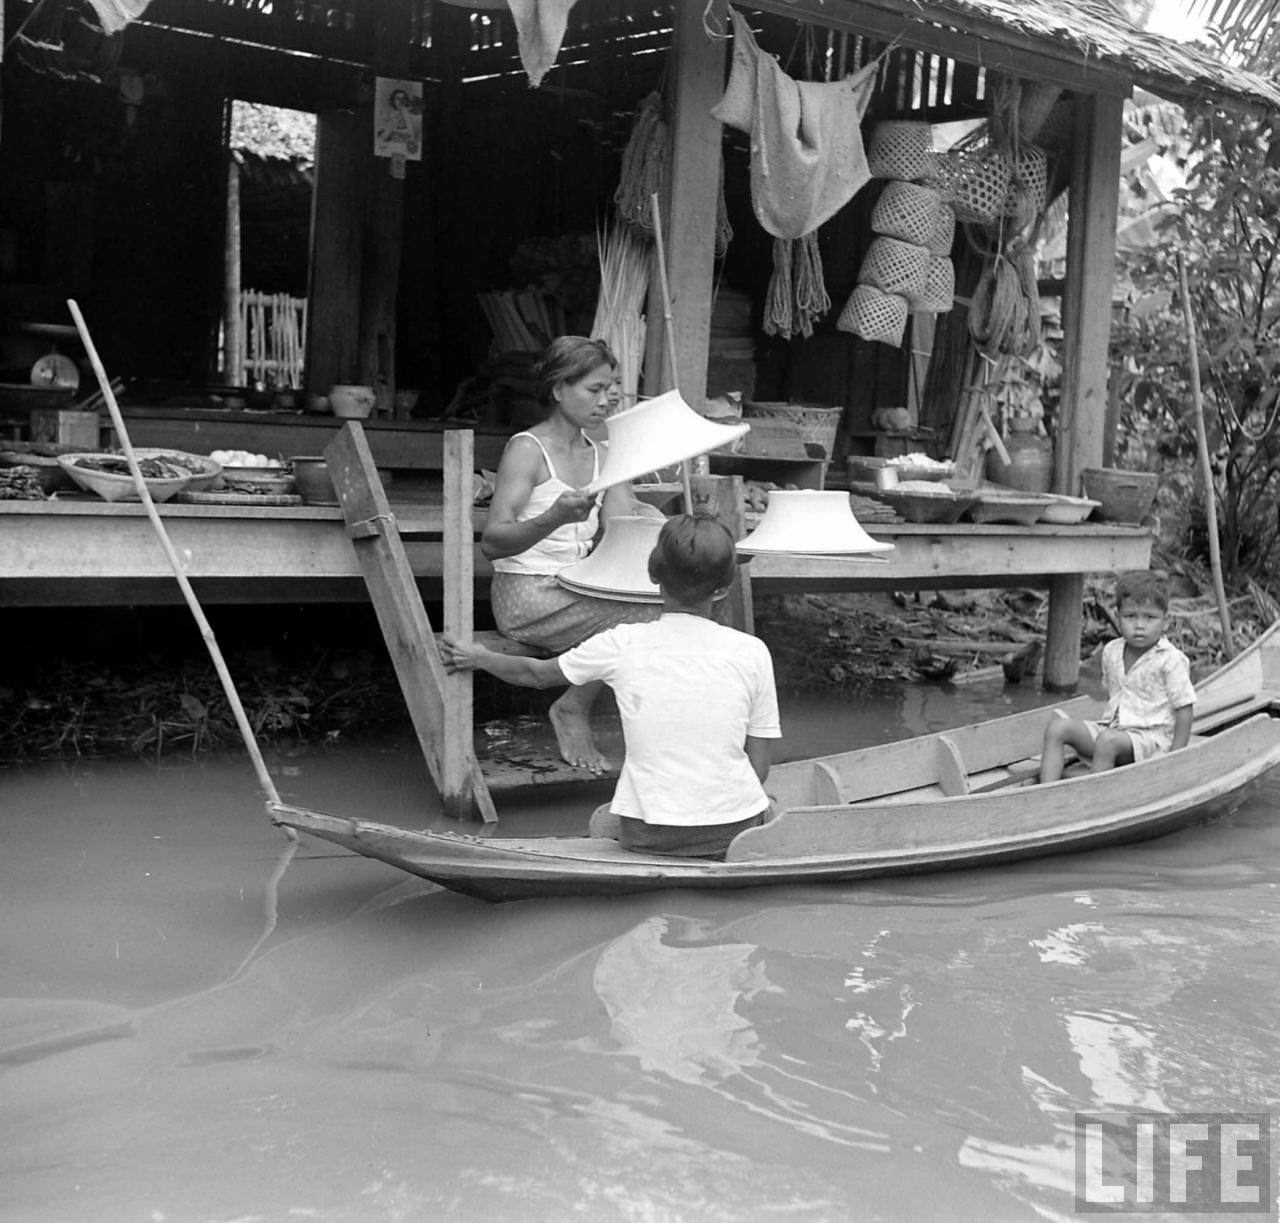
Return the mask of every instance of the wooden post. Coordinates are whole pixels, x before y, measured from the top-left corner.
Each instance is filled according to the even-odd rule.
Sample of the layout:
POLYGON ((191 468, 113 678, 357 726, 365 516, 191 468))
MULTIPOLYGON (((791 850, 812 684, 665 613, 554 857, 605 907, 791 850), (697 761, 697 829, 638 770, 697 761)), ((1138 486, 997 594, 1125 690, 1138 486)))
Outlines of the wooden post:
POLYGON ((228 385, 241 385, 244 378, 244 338, 241 323, 241 237, 240 172, 239 163, 234 152, 228 151, 227 156, 223 326, 223 378, 228 385))
POLYGON ((364 168, 369 160, 370 135, 359 111, 332 111, 319 114, 317 124, 315 183, 312 200, 310 276, 308 294, 305 383, 307 390, 326 395, 332 385, 358 380, 364 199, 368 184, 364 168))
MULTIPOLYGON (((1054 492, 1077 494, 1081 470, 1102 464, 1106 418, 1108 359, 1122 137, 1123 97, 1111 93, 1077 97, 1070 186, 1066 276, 1063 299, 1064 348, 1060 420, 1055 460, 1054 492)), ((1044 681, 1047 688, 1072 688, 1078 682, 1080 641, 1083 622, 1083 574, 1051 578, 1044 681)))
MULTIPOLYGON (((703 27, 704 5, 683 2, 674 6, 673 58, 674 76, 668 201, 665 208, 668 270, 677 349, 670 362, 675 384, 692 407, 698 408, 705 402, 722 145, 722 125, 708 113, 723 94, 725 42, 709 38, 703 27)), ((648 395, 662 391, 664 343, 661 329, 650 324, 647 337, 644 386, 648 395)), ((651 321, 662 316, 661 301, 654 299, 660 288, 657 276, 651 278, 648 316, 651 321)), ((720 26, 728 20, 725 0, 714 0, 707 18, 720 26)))
MULTIPOLYGON (((728 529, 736 542, 746 536, 744 482, 741 476, 693 475, 691 480, 694 509, 714 514, 728 529)), ((734 578, 727 595, 714 609, 715 620, 754 635, 754 609, 749 564, 736 565, 734 578)))
POLYGON ((329 471, 340 500, 350 537, 396 671, 426 763, 448 813, 457 815, 470 810, 473 802, 488 823, 497 819, 487 785, 472 753, 462 778, 446 778, 442 747, 446 724, 446 676, 436 643, 394 516, 384 493, 362 426, 349 420, 324 451, 329 471))
MULTIPOLYGON (((475 537, 473 515, 474 432, 470 430, 447 430, 444 434, 443 483, 444 514, 443 533, 443 631, 452 638, 468 639, 473 633, 474 563, 475 537)), ((472 772, 475 768, 473 674, 467 670, 445 675, 442 756, 443 794, 470 797, 472 772)), ((480 802, 479 807, 484 822, 497 822, 492 803, 480 802)), ((461 818, 470 813, 465 809, 448 812, 461 818)))
MULTIPOLYGON (((394 416, 396 323, 403 226, 404 182, 392 174, 392 159, 372 157, 374 117, 372 105, 359 111, 365 125, 362 158, 370 178, 368 207, 364 222, 363 278, 361 288, 359 340, 359 382, 373 386, 377 395, 376 416, 394 416)), ((410 5, 406 0, 380 0, 373 8, 375 28, 374 70, 379 76, 401 78, 409 73, 410 5)))

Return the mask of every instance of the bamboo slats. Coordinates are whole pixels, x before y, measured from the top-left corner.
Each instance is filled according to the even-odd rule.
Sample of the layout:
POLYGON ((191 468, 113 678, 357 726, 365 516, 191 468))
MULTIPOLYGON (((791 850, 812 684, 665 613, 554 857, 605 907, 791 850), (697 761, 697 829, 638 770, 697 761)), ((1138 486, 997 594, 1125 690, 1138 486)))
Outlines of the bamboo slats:
POLYGON ((477 293, 477 299, 493 334, 495 351, 500 352, 518 351, 539 352, 554 338, 564 333, 565 328, 562 308, 556 300, 536 290, 500 290, 477 293))
POLYGON ((280 293, 269 293, 247 290, 240 294, 239 306, 243 352, 232 356, 228 363, 228 378, 236 385, 263 384, 280 388, 302 388, 303 380, 307 318, 307 300, 280 293))

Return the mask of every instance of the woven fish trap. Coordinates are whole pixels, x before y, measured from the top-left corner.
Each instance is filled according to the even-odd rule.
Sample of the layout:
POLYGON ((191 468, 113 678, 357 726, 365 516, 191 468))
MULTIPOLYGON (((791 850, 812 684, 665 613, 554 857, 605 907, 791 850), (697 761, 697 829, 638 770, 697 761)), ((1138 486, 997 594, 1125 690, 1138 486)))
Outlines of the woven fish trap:
POLYGON ((917 245, 926 245, 938 221, 938 213, 942 206, 941 195, 932 188, 909 182, 893 180, 886 183, 872 210, 870 221, 872 230, 879 234, 917 245))
POLYGON ((904 337, 909 308, 906 298, 896 294, 887 293, 870 285, 860 284, 854 288, 836 323, 837 330, 852 333, 866 340, 901 346, 904 337))
POLYGON ((972 223, 990 224, 1003 216, 1012 175, 1012 164, 1008 158, 992 149, 966 149, 949 153, 937 159, 938 173, 937 185, 944 201, 953 206, 957 220, 972 223))
POLYGON ((954 208, 949 204, 940 202, 936 222, 924 244, 933 256, 950 256, 954 243, 956 227, 956 216, 954 208))
POLYGON ((1046 206, 1048 185, 1048 166, 1047 157, 1043 150, 1029 145, 1012 162, 1009 186, 1005 197, 1003 215, 1014 218, 1023 226, 1030 224, 1046 206))
POLYGON ((885 120, 876 124, 867 150, 868 169, 872 177, 909 181, 927 177, 931 174, 933 155, 933 135, 931 123, 921 121, 885 120))
POLYGON ((876 236, 867 249, 858 276, 858 284, 867 284, 887 292, 909 298, 921 294, 925 286, 930 256, 927 247, 884 236, 876 236))
POLYGON ((912 311, 926 313, 942 313, 950 311, 954 306, 955 278, 954 266, 949 256, 933 256, 930 261, 924 290, 918 297, 910 299, 909 304, 912 311))

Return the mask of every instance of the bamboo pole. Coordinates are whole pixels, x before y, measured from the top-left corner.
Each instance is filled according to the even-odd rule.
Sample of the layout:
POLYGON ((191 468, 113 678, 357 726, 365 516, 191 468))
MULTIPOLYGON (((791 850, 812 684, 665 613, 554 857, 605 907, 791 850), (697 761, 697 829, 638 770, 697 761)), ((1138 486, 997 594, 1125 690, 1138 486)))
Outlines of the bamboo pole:
MULTIPOLYGON (((671 305, 658 193, 654 191, 650 198, 654 232, 656 260, 658 268, 665 329, 665 355, 673 389, 678 389, 676 373, 677 367, 674 325, 671 305)), ((690 473, 690 462, 681 462, 681 477, 685 514, 692 514, 694 509, 690 473)))
POLYGON ((1189 293, 1184 255, 1179 251, 1176 255, 1185 328, 1189 350, 1190 378, 1199 465, 1203 488, 1212 579, 1222 627, 1224 655, 1229 659, 1234 656, 1233 632, 1223 578, 1213 477, 1207 439, 1199 365, 1198 341, 1189 293))
MULTIPOLYGON (((115 395, 77 303, 68 298, 69 308, 100 387, 136 488, 207 648, 256 772, 269 812, 281 806, 281 800, 268 771, 246 713, 210 625, 205 616, 143 478, 115 395)), ((291 838, 297 835, 290 830, 285 830, 291 838)))

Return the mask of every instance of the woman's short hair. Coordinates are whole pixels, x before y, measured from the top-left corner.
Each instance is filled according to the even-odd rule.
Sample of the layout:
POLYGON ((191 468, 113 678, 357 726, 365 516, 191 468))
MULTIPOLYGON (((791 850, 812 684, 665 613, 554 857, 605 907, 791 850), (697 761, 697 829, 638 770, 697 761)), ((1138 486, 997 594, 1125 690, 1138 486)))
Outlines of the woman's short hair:
POLYGON ((683 514, 670 518, 662 527, 648 563, 650 577, 675 599, 685 604, 695 604, 711 597, 719 590, 728 587, 734 576, 736 561, 735 542, 729 530, 717 519, 707 514, 683 514))
POLYGON ((1136 570, 1123 573, 1117 578, 1115 590, 1115 603, 1118 610, 1123 608, 1126 604, 1150 604, 1158 608, 1163 612, 1167 612, 1169 607, 1169 594, 1167 578, 1161 572, 1147 570, 1136 570))
POLYGON ((567 335, 555 338, 545 350, 535 368, 537 397, 546 407, 551 405, 554 388, 561 383, 572 383, 586 377, 602 364, 616 370, 619 361, 605 341, 581 336, 567 335))

